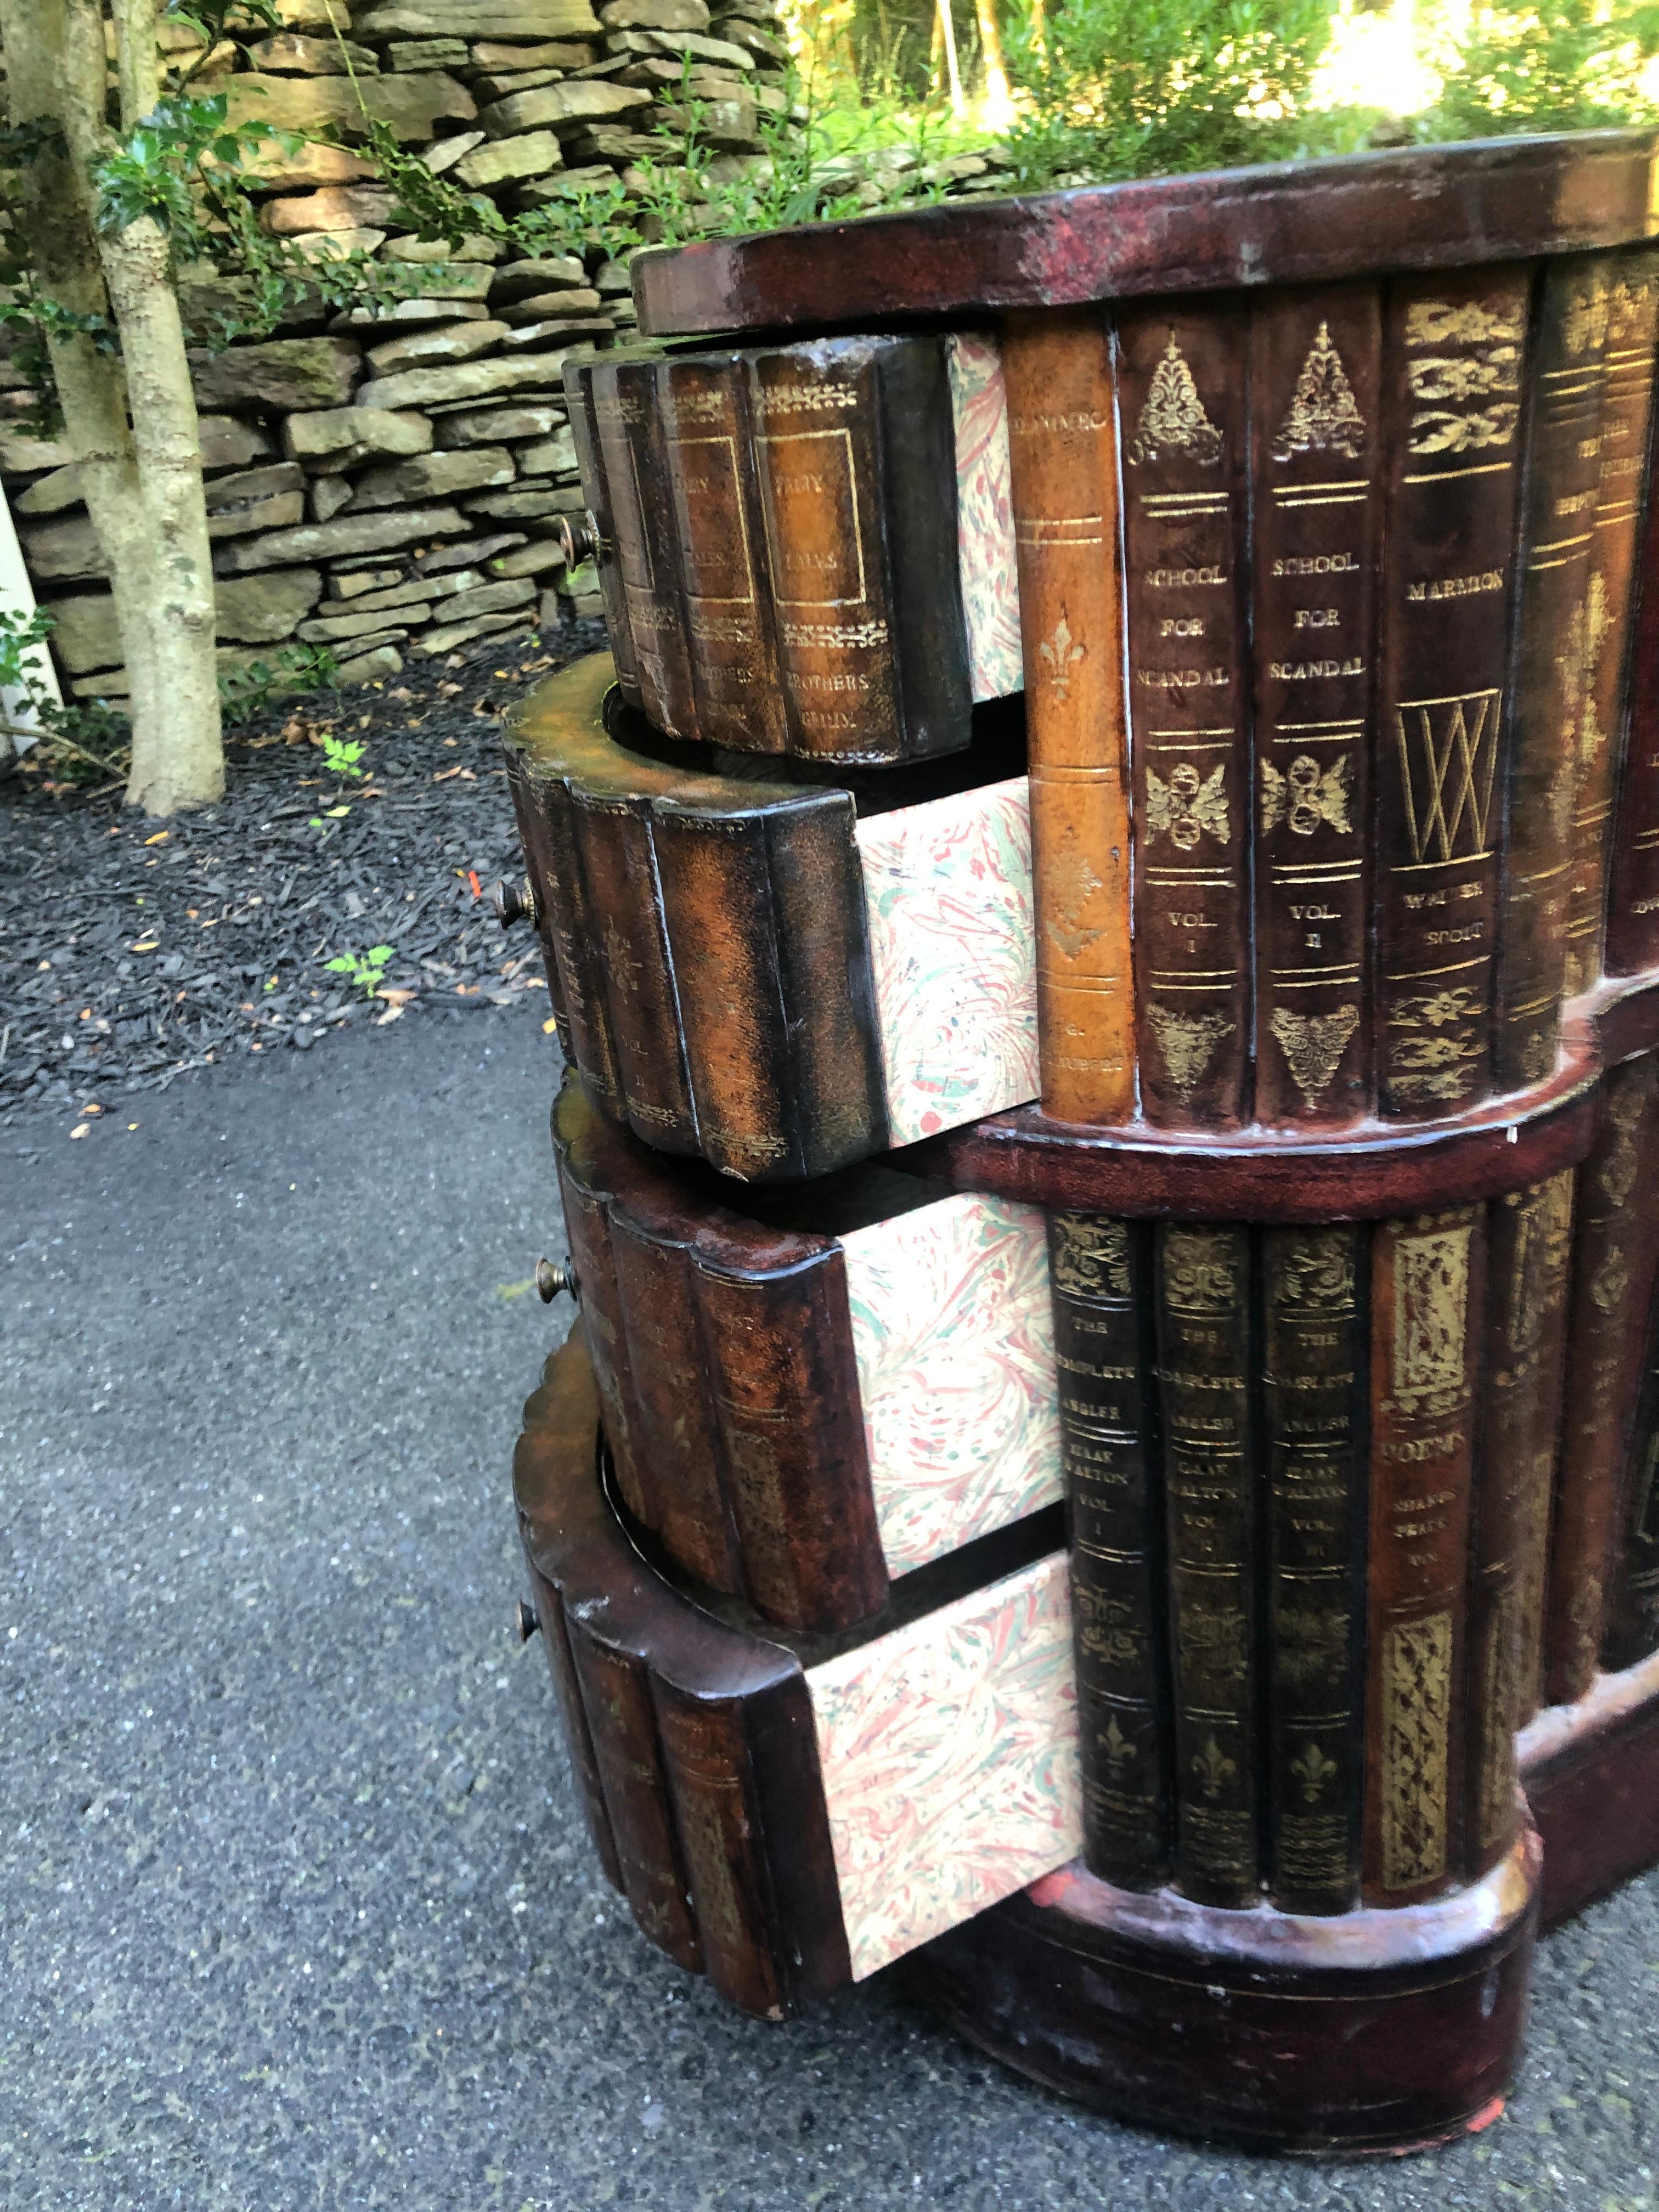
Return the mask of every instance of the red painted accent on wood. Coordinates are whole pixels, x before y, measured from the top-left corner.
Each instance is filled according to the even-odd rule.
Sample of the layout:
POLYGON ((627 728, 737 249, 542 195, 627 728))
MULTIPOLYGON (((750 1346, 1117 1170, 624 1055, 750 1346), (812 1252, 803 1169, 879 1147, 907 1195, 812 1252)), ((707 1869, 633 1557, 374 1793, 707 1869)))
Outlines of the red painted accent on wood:
POLYGON ((1112 298, 1316 282, 1376 272, 1458 267, 1638 240, 1653 231, 1654 134, 1607 131, 1385 152, 953 204, 647 252, 634 263, 634 289, 642 336, 890 325, 897 316, 977 316, 1006 308, 1078 304, 1112 298))

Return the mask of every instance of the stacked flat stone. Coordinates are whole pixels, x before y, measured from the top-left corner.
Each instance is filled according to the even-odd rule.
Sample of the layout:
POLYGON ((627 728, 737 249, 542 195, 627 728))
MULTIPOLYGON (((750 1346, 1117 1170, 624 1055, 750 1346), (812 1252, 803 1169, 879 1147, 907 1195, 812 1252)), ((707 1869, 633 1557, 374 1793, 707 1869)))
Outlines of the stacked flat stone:
MULTIPOLYGON (((599 612, 591 571, 566 575, 554 537, 559 515, 582 504, 562 392, 562 364, 571 349, 605 344, 634 321, 626 268, 599 253, 522 261, 482 236, 453 254, 394 225, 391 194, 350 149, 315 146, 261 162, 264 227, 316 256, 359 250, 391 262, 446 264, 429 292, 380 309, 296 319, 271 338, 195 359, 223 666, 270 659, 289 644, 329 646, 348 681, 386 680, 411 655, 440 656, 479 638, 523 635, 574 611, 599 612)), ((484 0, 347 5, 323 0, 280 0, 283 28, 242 53, 227 43, 197 72, 197 83, 229 94, 232 117, 355 135, 365 107, 439 173, 516 213, 615 180, 638 190, 637 163, 663 153, 652 128, 683 119, 678 97, 685 69, 726 177, 760 156, 759 118, 785 112, 787 54, 769 0, 630 1, 484 0)), ((120 701, 127 684, 101 557, 67 447, 10 429, 0 410, 0 465, 37 598, 54 617, 53 647, 66 692, 120 701)), ((21 374, 0 362, 0 404, 25 399, 21 374)), ((174 26, 164 40, 183 48, 192 35, 174 26)))

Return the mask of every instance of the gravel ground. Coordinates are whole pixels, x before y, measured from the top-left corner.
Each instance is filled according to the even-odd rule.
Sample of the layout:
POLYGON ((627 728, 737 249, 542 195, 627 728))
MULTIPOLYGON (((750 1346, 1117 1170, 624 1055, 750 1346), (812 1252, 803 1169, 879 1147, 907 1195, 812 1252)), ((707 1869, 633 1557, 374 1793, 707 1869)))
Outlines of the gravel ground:
POLYGON ((321 1053, 233 1059, 99 1118, 76 1144, 51 1107, 27 1106, 0 1135, 0 1203, 13 1224, 0 1368, 7 1582, 0 1622, 0 2203, 69 2212, 398 2207, 401 2212, 529 2212, 643 2205, 667 2212, 1076 2211, 1079 2207, 1577 2208, 1608 2212, 1655 2205, 1659 1880, 1641 1881, 1544 1944, 1528 2066, 1510 2112, 1482 2136, 1433 2157, 1322 2167, 1217 2154, 1114 2127, 999 2071, 908 2007, 884 1977, 781 2028, 736 2017, 640 1938, 587 1856, 538 1643, 519 1650, 507 1625, 520 1583, 507 1489, 511 1437, 556 1323, 525 1289, 535 1257, 559 1244, 544 1130, 555 1054, 531 1007, 351 1031, 321 1053))
POLYGON ((277 702, 229 732, 228 800, 160 824, 123 811, 119 795, 52 797, 20 779, 0 788, 0 1114, 26 1097, 69 1109, 170 1084, 185 1070, 285 1045, 307 1048, 342 1027, 389 1024, 411 1004, 441 997, 476 1006, 532 993, 548 1014, 540 959, 528 930, 504 941, 483 896, 499 877, 523 872, 496 741, 500 710, 548 672, 603 641, 601 624, 573 623, 540 641, 486 641, 440 665, 369 689, 277 702), (362 988, 326 964, 384 945, 392 952, 362 988), (331 775, 312 736, 362 746, 356 775, 331 775))

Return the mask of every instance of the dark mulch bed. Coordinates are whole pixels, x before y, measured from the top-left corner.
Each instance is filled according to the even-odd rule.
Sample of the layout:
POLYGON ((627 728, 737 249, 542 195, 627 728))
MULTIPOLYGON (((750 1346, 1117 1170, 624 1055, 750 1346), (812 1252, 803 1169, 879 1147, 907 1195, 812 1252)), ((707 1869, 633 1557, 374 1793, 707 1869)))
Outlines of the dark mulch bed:
POLYGON ((228 796, 222 804, 158 823, 123 810, 119 793, 52 796, 16 779, 0 786, 0 1117, 25 1100, 83 1110, 124 1092, 165 1086, 181 1073, 239 1053, 314 1048, 343 1025, 386 1023, 418 1007, 496 1007, 546 990, 538 951, 528 930, 501 934, 486 895, 494 881, 522 870, 498 744, 500 712, 555 668, 603 643, 602 625, 582 622, 531 641, 483 641, 436 667, 411 670, 379 688, 279 702, 228 733, 228 796), (324 730, 364 744, 362 782, 337 781, 306 732, 324 730), (393 948, 375 996, 325 965, 385 943, 393 948))

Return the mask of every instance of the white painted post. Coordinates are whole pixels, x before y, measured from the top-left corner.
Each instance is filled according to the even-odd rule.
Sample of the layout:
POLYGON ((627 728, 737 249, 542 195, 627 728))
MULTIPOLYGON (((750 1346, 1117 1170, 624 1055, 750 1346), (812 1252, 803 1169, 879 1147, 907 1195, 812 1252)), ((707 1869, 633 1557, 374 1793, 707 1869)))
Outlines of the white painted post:
MULTIPOLYGON (((0 609, 25 620, 33 612, 37 605, 25 565, 8 501, 0 493, 0 609)), ((0 759, 6 744, 19 756, 31 747, 39 732, 38 717, 25 692, 15 686, 0 690, 0 759)), ((62 704, 61 690, 49 650, 43 646, 33 648, 27 665, 35 672, 38 685, 62 704)))

